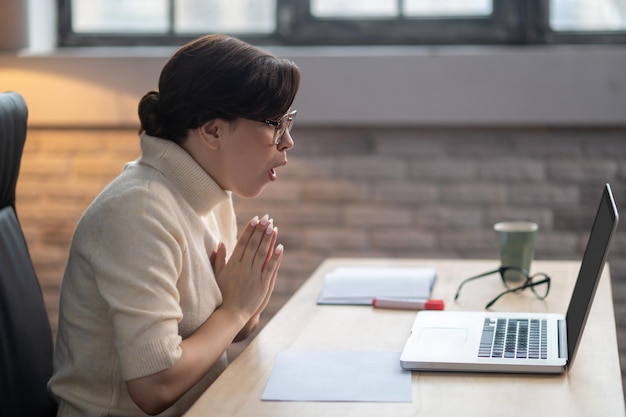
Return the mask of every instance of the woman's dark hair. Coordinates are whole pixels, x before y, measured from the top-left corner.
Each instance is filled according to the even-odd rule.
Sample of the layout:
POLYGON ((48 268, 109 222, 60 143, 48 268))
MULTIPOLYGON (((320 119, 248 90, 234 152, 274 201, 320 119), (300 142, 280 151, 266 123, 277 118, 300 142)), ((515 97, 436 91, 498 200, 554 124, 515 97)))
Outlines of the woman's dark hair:
POLYGON ((187 131, 215 118, 233 120, 239 117, 261 121, 278 118, 286 113, 291 106, 300 84, 300 70, 293 61, 278 58, 238 39, 222 35, 207 35, 184 45, 168 61, 161 72, 158 91, 150 91, 141 99, 138 109, 142 132, 179 143, 187 136, 187 131))

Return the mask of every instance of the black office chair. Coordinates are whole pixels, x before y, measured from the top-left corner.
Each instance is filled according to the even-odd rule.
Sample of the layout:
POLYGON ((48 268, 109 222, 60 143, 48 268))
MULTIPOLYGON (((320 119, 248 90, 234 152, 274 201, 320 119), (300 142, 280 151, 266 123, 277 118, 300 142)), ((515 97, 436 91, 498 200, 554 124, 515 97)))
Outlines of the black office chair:
POLYGON ((0 93, 0 416, 20 416, 47 417, 56 415, 56 404, 46 388, 52 372, 52 358, 53 346, 51 330, 40 287, 31 260, 25 239, 15 209, 15 193, 22 153, 26 137, 27 106, 23 98, 17 92, 0 93))

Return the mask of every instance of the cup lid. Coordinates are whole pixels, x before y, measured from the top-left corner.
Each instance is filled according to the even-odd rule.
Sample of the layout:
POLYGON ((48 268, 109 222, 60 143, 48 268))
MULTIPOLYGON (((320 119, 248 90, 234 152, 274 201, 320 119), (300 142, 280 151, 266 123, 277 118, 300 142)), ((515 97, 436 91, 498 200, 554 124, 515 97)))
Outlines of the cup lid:
POLYGON ((533 222, 517 221, 508 221, 504 222, 499 222, 494 225, 494 230, 501 232, 532 232, 538 230, 538 224, 533 222))

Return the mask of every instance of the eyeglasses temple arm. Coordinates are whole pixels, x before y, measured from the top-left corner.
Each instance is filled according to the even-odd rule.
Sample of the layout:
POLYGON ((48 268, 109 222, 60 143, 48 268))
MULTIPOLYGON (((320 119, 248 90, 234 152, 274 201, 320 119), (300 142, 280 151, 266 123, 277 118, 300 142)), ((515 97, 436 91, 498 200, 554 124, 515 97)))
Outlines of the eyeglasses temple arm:
POLYGON ((460 293, 461 289, 466 283, 479 278, 485 277, 485 276, 499 272, 500 269, 495 269, 497 270, 494 270, 479 274, 480 275, 473 276, 462 281, 457 290, 455 294, 454 300, 458 300, 457 299, 460 293))
POLYGON ((518 288, 514 289, 510 289, 505 291, 501 293, 489 302, 485 307, 485 309, 489 309, 493 304, 503 296, 511 292, 514 292, 519 290, 522 288, 518 288))
POLYGON ((486 305, 485 309, 489 309, 495 302, 503 296, 509 293, 514 292, 520 291, 534 286, 539 285, 546 283, 549 285, 550 281, 550 277, 546 277, 546 278, 540 281, 534 282, 528 282, 521 286, 516 288, 509 289, 503 292, 497 296, 486 305))

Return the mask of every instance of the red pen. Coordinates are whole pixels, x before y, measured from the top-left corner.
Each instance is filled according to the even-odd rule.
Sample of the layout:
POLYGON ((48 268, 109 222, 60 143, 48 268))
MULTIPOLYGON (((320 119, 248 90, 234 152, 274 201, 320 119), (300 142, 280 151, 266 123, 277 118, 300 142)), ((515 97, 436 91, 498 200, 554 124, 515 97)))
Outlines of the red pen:
POLYGON ((398 309, 417 310, 444 310, 444 301, 439 299, 409 299, 387 298, 374 298, 372 301, 372 306, 376 308, 398 309))

